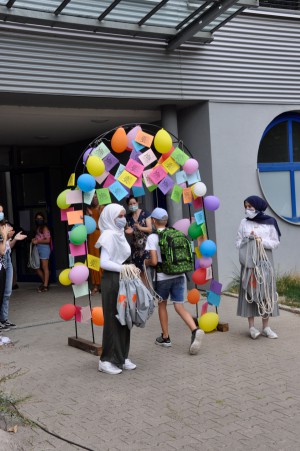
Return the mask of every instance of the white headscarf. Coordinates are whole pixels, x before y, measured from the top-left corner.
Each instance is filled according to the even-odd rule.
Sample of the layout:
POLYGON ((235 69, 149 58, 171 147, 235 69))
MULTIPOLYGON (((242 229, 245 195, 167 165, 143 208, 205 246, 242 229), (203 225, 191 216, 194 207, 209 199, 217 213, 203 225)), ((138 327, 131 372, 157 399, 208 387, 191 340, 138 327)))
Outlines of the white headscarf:
POLYGON ((121 229, 116 226, 115 220, 124 209, 121 205, 112 203, 106 206, 103 210, 101 214, 98 222, 101 233, 100 237, 95 245, 95 248, 104 247, 108 253, 111 261, 115 263, 122 264, 127 260, 131 253, 130 245, 127 241, 124 233, 124 229, 121 229))

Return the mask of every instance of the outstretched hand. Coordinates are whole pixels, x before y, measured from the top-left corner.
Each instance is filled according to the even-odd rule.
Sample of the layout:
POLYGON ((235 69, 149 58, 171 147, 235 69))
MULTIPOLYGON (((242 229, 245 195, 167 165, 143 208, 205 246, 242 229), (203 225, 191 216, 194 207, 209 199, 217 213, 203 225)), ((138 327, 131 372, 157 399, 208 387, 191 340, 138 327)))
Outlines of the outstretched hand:
POLYGON ((23 232, 21 231, 17 233, 14 237, 14 239, 18 241, 23 240, 28 237, 26 236, 28 235, 23 234, 23 232))

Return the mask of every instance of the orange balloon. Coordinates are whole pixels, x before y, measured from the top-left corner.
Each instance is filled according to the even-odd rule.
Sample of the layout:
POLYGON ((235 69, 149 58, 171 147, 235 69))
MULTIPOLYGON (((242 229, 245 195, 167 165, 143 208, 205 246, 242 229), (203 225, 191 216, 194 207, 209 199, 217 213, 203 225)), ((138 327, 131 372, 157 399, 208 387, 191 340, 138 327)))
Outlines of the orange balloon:
POLYGON ((93 324, 99 326, 103 326, 104 322, 104 318, 103 311, 102 307, 96 307, 92 308, 92 320, 93 324))
POLYGON ((195 288, 189 291, 187 297, 188 302, 192 304, 196 304, 198 303, 200 299, 200 295, 199 291, 195 288))
POLYGON ((117 153, 121 153, 125 151, 127 147, 127 136, 125 131, 123 127, 119 127, 115 132, 111 139, 111 146, 113 150, 117 153))

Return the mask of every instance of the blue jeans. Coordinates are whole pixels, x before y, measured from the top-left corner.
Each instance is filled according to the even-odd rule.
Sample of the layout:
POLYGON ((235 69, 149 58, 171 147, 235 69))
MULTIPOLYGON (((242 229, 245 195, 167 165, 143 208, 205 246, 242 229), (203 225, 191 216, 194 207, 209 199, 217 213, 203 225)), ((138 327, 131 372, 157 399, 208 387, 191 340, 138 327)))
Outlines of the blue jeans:
POLYGON ((0 315, 0 321, 4 321, 8 320, 9 302, 12 291, 13 272, 13 268, 11 260, 11 256, 9 252, 5 252, 6 272, 6 279, 4 292, 2 305, 0 315))
POLYGON ((185 278, 185 277, 181 275, 175 278, 168 279, 160 281, 157 281, 156 291, 161 297, 164 301, 168 300, 169 296, 170 296, 172 303, 183 303, 184 301, 185 278))

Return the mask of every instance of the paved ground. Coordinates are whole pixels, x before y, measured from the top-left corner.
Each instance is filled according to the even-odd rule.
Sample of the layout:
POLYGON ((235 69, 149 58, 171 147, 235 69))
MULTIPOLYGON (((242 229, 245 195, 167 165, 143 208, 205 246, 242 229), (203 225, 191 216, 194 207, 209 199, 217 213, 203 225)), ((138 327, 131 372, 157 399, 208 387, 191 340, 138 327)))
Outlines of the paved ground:
MULTIPOLYGON (((72 300, 71 289, 52 286, 48 293, 37 294, 33 285, 25 284, 12 294, 10 319, 18 324, 18 329, 7 333, 15 345, 0 348, 0 376, 7 376, 19 370, 18 377, 2 379, 0 390, 13 398, 28 398, 18 406, 23 415, 38 423, 61 439, 47 433, 37 427, 19 426, 17 434, 9 434, 12 442, 19 442, 18 450, 34 451, 59 450, 64 451, 86 449, 95 451, 160 450, 294 450, 300 448, 300 398, 299 385, 300 363, 299 354, 300 316, 282 310, 280 318, 273 320, 272 325, 279 335, 279 340, 271 340, 261 337, 255 342, 248 337, 246 321, 235 316, 236 299, 224 295, 220 308, 220 321, 229 323, 230 332, 206 334, 201 352, 197 357, 188 355, 189 332, 170 306, 170 331, 173 347, 166 349, 154 345, 154 339, 160 333, 157 310, 144 330, 134 329, 132 335, 131 358, 139 367, 135 370, 114 377, 97 372, 98 358, 67 345, 68 337, 74 335, 74 322, 62 322, 57 313, 61 305, 72 300), (64 440, 76 443, 72 445, 64 440)), ((91 339, 90 325, 79 325, 79 337, 91 339)), ((95 327, 96 342, 101 343, 101 327, 95 327)), ((0 449, 4 451, 11 449, 0 439, 0 449)), ((100 305, 100 298, 93 297, 93 305, 100 305)), ((192 314, 196 310, 188 304, 192 314)))

